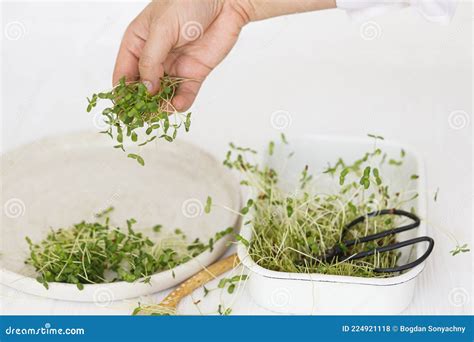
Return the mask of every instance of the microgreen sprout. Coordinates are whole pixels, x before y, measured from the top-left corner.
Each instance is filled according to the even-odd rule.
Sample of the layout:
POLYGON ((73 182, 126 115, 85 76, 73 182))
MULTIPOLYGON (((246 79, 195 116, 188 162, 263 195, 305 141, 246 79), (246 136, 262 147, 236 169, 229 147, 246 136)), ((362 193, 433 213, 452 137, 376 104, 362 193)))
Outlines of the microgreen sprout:
POLYGON ((230 278, 221 278, 218 284, 218 288, 225 288, 227 285, 227 292, 231 295, 234 291, 237 283, 241 281, 244 281, 248 279, 248 276, 244 274, 240 275, 237 275, 230 278))
MULTIPOLYGON (((172 105, 171 101, 175 94, 180 83, 184 82, 184 79, 165 75, 161 80, 160 92, 152 96, 141 82, 126 82, 123 77, 111 91, 94 94, 88 100, 87 112, 91 112, 100 100, 108 100, 112 102, 111 106, 104 109, 101 113, 108 128, 101 132, 108 135, 118 143, 113 147, 125 151, 125 142, 127 138, 133 143, 141 147, 158 138, 171 142, 175 140, 179 129, 183 126, 186 132, 190 130, 191 118, 191 113, 181 114, 172 105), (170 120, 170 113, 174 114, 174 120, 170 120)), ((145 161, 138 154, 130 153, 128 157, 134 159, 143 166, 145 161)))
POLYGON ((433 199, 434 199, 434 202, 437 202, 439 194, 440 188, 438 187, 435 192, 433 199))
POLYGON ((212 197, 208 196, 206 200, 206 202, 204 210, 206 214, 209 214, 211 210, 212 204, 212 197))
POLYGON ((218 308, 217 312, 218 310, 219 315, 223 315, 226 316, 231 314, 232 310, 231 308, 226 308, 222 306, 224 305, 219 304, 218 308))
POLYGON ((156 225, 153 227, 152 228, 153 231, 157 233, 159 233, 161 230, 163 226, 161 224, 157 224, 159 225, 156 225))
POLYGON ((268 153, 271 157, 273 155, 274 151, 275 143, 272 141, 270 141, 268 148, 268 153))
POLYGON ((167 307, 154 304, 152 304, 138 303, 138 306, 132 311, 132 315, 138 315, 163 316, 167 316, 176 315, 176 310, 172 308, 167 307))
POLYGON ((469 249, 468 244, 464 244, 461 246, 462 245, 458 245, 451 251, 449 252, 453 255, 452 256, 458 255, 457 254, 470 252, 470 247, 469 249))
POLYGON ((243 237, 239 234, 236 234, 235 236, 236 240, 242 243, 245 247, 249 247, 250 245, 249 241, 243 237))
POLYGON ((367 136, 376 140, 384 140, 384 137, 379 135, 373 134, 367 134, 367 136))
POLYGON ((389 162, 390 165, 399 166, 401 166, 403 162, 400 160, 390 159, 389 162))

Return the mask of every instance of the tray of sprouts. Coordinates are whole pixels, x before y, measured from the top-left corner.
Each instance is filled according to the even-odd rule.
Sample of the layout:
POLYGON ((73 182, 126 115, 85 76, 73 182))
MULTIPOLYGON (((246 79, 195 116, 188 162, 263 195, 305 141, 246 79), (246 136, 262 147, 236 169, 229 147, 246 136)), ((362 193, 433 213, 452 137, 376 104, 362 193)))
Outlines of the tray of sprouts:
POLYGON ((288 314, 394 314, 403 311, 411 301, 418 276, 424 268, 424 262, 403 272, 389 273, 376 271, 406 264, 424 255, 428 247, 425 242, 382 253, 376 253, 361 259, 351 260, 350 255, 426 235, 426 227, 423 220, 426 216, 424 172, 423 162, 415 152, 405 146, 385 141, 383 137, 374 135, 364 138, 312 136, 287 140, 283 134, 280 141, 270 142, 263 160, 256 151, 232 144, 224 164, 240 172, 243 186, 247 188, 248 202, 241 212, 244 216, 238 247, 239 260, 252 272, 247 283, 251 296, 260 305, 273 311, 288 314), (338 260, 324 260, 320 255, 343 242, 343 231, 348 224, 360 216, 368 218, 349 230, 350 238, 356 240, 365 236, 389 230, 407 223, 407 219, 388 215, 369 217, 371 213, 385 209, 399 209, 416 215, 422 219, 417 228, 395 235, 389 235, 375 241, 355 244, 343 252, 350 257, 338 260))

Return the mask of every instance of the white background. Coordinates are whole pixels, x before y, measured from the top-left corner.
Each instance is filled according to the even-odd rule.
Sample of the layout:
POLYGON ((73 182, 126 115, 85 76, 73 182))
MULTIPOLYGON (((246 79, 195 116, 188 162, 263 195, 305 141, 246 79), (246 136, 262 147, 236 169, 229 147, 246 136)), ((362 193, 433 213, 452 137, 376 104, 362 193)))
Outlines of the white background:
MULTIPOLYGON (((364 136, 373 132, 414 147, 425 159, 428 175, 429 212, 428 226, 437 243, 417 286, 414 300, 406 314, 463 314, 472 312, 472 253, 451 257, 449 253, 455 244, 444 232, 449 231, 461 242, 472 244, 472 27, 473 17, 470 3, 461 3, 451 25, 443 26, 429 23, 408 9, 378 17, 367 23, 353 23, 340 9, 280 18, 252 24, 245 28, 238 43, 229 56, 206 81, 193 109, 194 119, 191 132, 184 137, 222 158, 228 141, 258 147, 280 134, 271 123, 272 112, 288 111, 291 123, 284 131, 287 135, 328 134, 364 136), (431 199, 439 186, 439 198, 436 203, 431 199)), ((95 128, 91 116, 85 113, 85 97, 96 91, 109 88, 115 56, 125 27, 145 4, 132 2, 56 2, 45 4, 40 2, 12 3, 2 3, 1 95, 2 151, 31 140, 55 133, 95 128)), ((136 304, 134 300, 103 306, 54 301, 28 296, 2 286, 2 311, 9 314, 128 314, 136 304)), ((215 311, 220 300, 234 301, 233 308, 235 314, 270 313, 254 305, 243 288, 238 298, 224 298, 215 291, 202 302, 203 313, 215 311)), ((179 306, 180 314, 197 313, 189 297, 179 306)), ((197 300, 203 294, 198 290, 194 296, 197 300)), ((154 301, 163 297, 164 293, 155 295, 154 301)))

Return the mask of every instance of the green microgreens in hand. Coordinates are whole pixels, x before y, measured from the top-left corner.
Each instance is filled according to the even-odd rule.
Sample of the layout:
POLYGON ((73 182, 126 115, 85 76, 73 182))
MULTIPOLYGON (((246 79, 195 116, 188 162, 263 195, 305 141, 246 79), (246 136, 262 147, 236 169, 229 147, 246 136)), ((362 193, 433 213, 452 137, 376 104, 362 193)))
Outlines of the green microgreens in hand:
MULTIPOLYGON (((108 134, 112 139, 117 141, 115 148, 125 151, 124 143, 127 138, 140 147, 158 138, 171 142, 175 140, 179 129, 183 126, 186 132, 190 130, 191 118, 191 113, 184 114, 178 113, 172 105, 171 101, 175 94, 180 83, 185 79, 165 76, 161 78, 160 91, 154 95, 149 94, 144 84, 137 82, 127 83, 124 77, 111 91, 94 94, 88 100, 87 112, 91 112, 99 100, 108 100, 112 102, 111 106, 104 109, 102 113, 105 122, 109 127, 100 133, 108 134), (174 113, 174 118, 170 119, 170 113, 174 113)), ((143 158, 136 154, 132 153, 127 155, 143 166, 144 162, 143 158)))
MULTIPOLYGON (((96 216, 105 218, 105 222, 81 222, 70 227, 53 230, 40 243, 34 243, 30 238, 26 237, 31 254, 25 263, 33 266, 39 274, 37 280, 47 288, 49 282, 60 282, 76 284, 79 289, 83 288, 84 284, 105 283, 119 281, 135 282, 141 280, 145 283, 149 283, 153 274, 173 268, 188 261, 207 250, 212 250, 214 243, 224 236, 233 232, 232 227, 219 232, 206 243, 202 243, 197 239, 191 243, 185 242, 186 236, 177 228, 175 234, 163 240, 153 241, 141 232, 137 232, 132 228, 137 222, 133 219, 128 220, 126 229, 110 226, 108 214, 113 210, 109 208, 96 216)), ((156 225, 152 229, 155 233, 160 231, 161 225, 156 225)))

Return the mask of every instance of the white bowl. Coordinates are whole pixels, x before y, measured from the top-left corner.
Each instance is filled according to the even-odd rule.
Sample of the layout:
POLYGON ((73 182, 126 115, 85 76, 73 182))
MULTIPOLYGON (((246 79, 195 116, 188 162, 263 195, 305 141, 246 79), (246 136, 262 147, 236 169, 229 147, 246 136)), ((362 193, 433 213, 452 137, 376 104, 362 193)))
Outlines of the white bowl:
POLYGON ((31 294, 63 300, 104 302, 150 294, 178 284, 220 257, 227 249, 226 243, 231 237, 227 236, 218 242, 212 251, 205 252, 190 261, 171 270, 153 274, 150 284, 121 282, 86 285, 80 292, 74 284, 50 283, 48 290, 35 280, 36 273, 32 267, 23 263, 29 252, 24 236, 29 236, 34 242, 44 238, 50 228, 66 227, 84 220, 94 220, 94 214, 112 205, 116 208, 111 217, 113 223, 123 227, 126 219, 133 217, 138 221, 135 229, 143 231, 153 239, 160 239, 149 227, 159 224, 171 231, 178 227, 192 240, 197 237, 205 242, 217 232, 238 224, 238 216, 226 210, 215 207, 209 215, 203 214, 203 206, 209 194, 215 202, 239 211, 241 202, 239 184, 220 162, 196 146, 182 142, 154 142, 139 152, 145 159, 146 166, 142 167, 123 152, 112 148, 113 142, 106 136, 94 132, 51 137, 10 151, 1 157, 1 173, 2 205, 0 255, 0 280, 3 284, 31 294))
MULTIPOLYGON (((401 312, 411 303, 417 278, 424 267, 424 262, 400 275, 388 278, 370 278, 317 274, 288 273, 269 270, 261 267, 254 262, 249 255, 246 247, 241 242, 238 246, 238 255, 243 264, 252 272, 248 281, 249 290, 254 302, 271 311, 287 314, 396 314, 401 312)), ((328 162, 334 162, 340 157, 348 161, 360 158, 364 153, 373 149, 374 139, 320 136, 310 136, 302 138, 290 139, 290 150, 295 152, 294 156, 282 166, 281 161, 285 159, 289 151, 276 146, 273 160, 280 161, 270 165, 279 171, 280 181, 292 188, 291 180, 298 179, 302 169, 307 163, 312 173, 319 174, 326 168, 328 162)), ((380 141, 376 145, 391 156, 398 157, 402 148, 406 151, 405 161, 402 168, 381 169, 384 181, 388 180, 391 188, 415 190, 420 194, 413 204, 419 217, 426 218, 425 170, 421 158, 409 148, 395 143, 380 141), (412 174, 417 174, 421 177, 415 182, 410 182, 409 187, 405 184, 412 174)), ((426 249, 426 244, 416 244, 412 254, 406 247, 402 252, 401 260, 415 259, 423 255, 426 249)), ((423 219, 419 228, 397 235, 399 241, 426 235, 426 227, 423 219)), ((241 236, 250 241, 252 237, 252 227, 243 225, 241 229, 241 236)))

